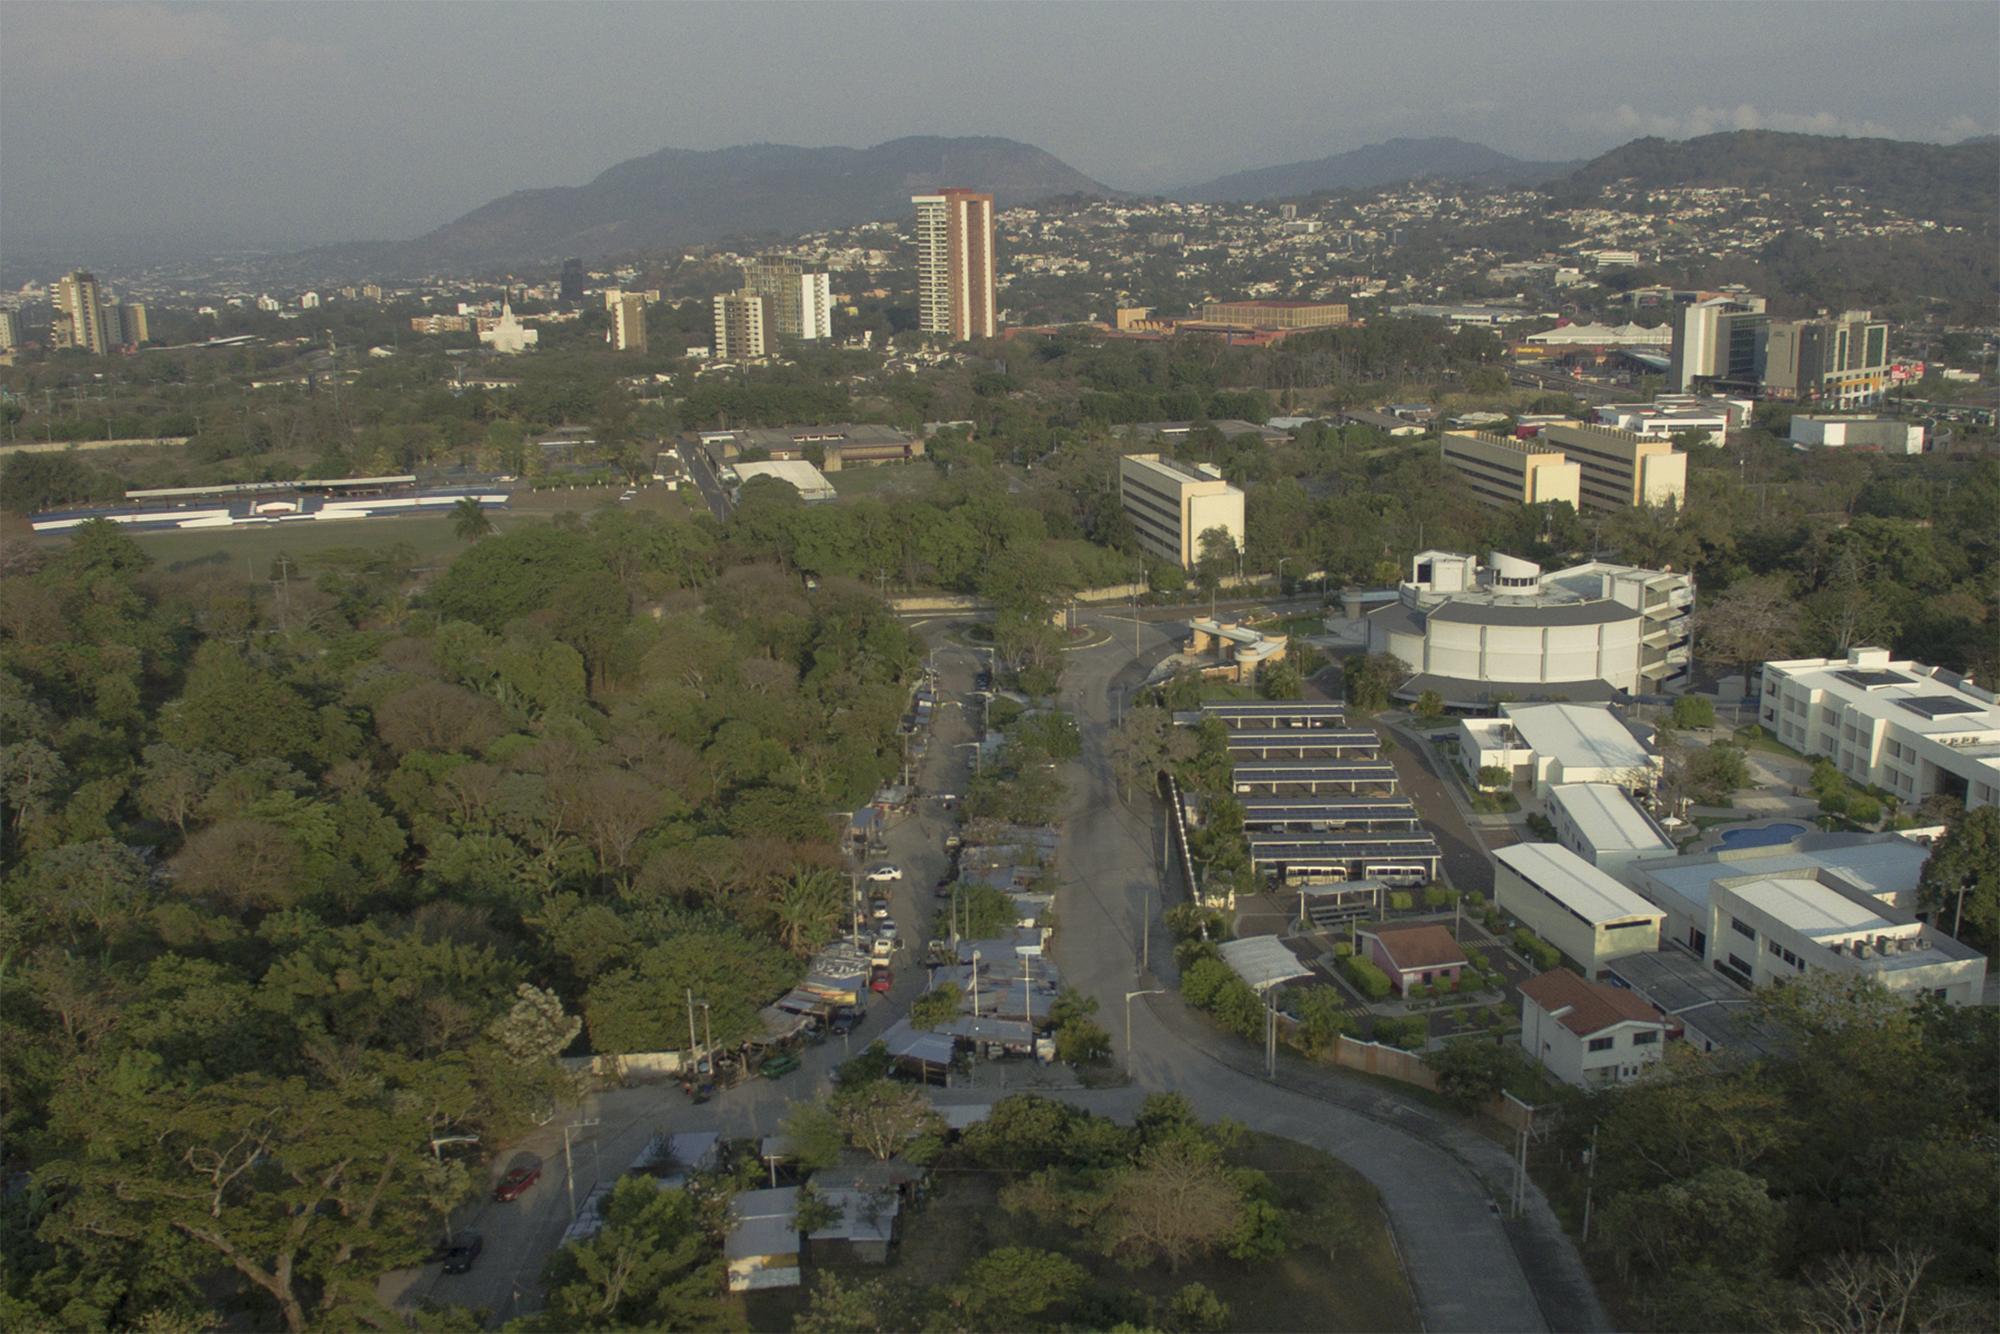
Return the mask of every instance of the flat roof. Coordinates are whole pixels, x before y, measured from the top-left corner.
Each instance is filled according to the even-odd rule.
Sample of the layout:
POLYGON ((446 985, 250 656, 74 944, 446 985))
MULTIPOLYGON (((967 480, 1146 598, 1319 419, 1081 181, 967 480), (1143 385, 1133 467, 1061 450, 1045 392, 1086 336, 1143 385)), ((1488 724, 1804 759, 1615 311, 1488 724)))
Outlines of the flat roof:
POLYGON ((1611 784, 1557 784, 1550 789, 1550 801, 1558 802, 1586 841, 1598 851, 1631 851, 1658 850, 1661 855, 1672 855, 1674 846, 1625 791, 1611 784))
POLYGON ((1725 880, 1722 885, 1746 903, 1766 911, 1789 928, 1809 938, 1843 937, 1905 926, 1852 899, 1816 879, 1788 876, 1741 881, 1725 880))
POLYGON ((1200 713, 1218 717, 1226 723, 1232 718, 1248 720, 1292 719, 1313 721, 1325 719, 1337 724, 1345 720, 1345 706, 1339 703, 1291 701, 1210 701, 1202 704, 1200 713))
POLYGON ((2000 732, 2000 703, 1931 674, 1933 669, 1910 659, 1861 668, 1846 660, 1809 659, 1771 662, 1764 666, 1809 689, 1826 691, 1857 712, 1923 735, 1953 735, 1971 732, 2000 732))
POLYGON ((1459 623, 1522 626, 1570 626, 1612 623, 1641 618, 1640 610, 1608 599, 1584 602, 1541 600, 1522 605, 1499 602, 1463 600, 1447 593, 1447 600, 1428 610, 1430 620, 1459 623))
POLYGON ((1247 984, 1260 993, 1282 982, 1310 975, 1310 970, 1275 936, 1252 936, 1224 942, 1218 947, 1221 957, 1247 984))
POLYGON ((1805 834, 1787 844, 1736 850, 1721 850, 1636 863, 1634 869, 1705 912, 1711 886, 1716 880, 1747 876, 1774 877, 1825 869, 1875 898, 1905 895, 1914 892, 1930 850, 1893 834, 1805 834))
POLYGON ((1241 761, 1233 766, 1235 781, 1337 781, 1354 778, 1395 779, 1395 769, 1390 761, 1377 759, 1331 764, 1279 760, 1269 761, 1241 761))
POLYGON ((1650 753, 1606 706, 1562 703, 1502 705, 1503 714, 1514 723, 1517 733, 1539 756, 1560 761, 1565 767, 1644 771, 1650 764, 1650 753))
POLYGON ((1232 731, 1226 744, 1232 748, 1262 745, 1299 747, 1356 746, 1381 746, 1380 737, 1372 729, 1291 727, 1272 729, 1239 729, 1232 731))
POLYGON ((1569 850, 1553 843, 1520 843, 1496 850, 1494 858, 1584 921, 1596 926, 1634 918, 1660 918, 1663 910, 1569 850))
POLYGON ((1608 961, 1605 966, 1615 984, 1623 984, 1726 1051, 1746 1056, 1770 1055, 1779 1048, 1773 1033, 1755 1019, 1751 993, 1676 946, 1664 946, 1660 951, 1635 954, 1608 961))

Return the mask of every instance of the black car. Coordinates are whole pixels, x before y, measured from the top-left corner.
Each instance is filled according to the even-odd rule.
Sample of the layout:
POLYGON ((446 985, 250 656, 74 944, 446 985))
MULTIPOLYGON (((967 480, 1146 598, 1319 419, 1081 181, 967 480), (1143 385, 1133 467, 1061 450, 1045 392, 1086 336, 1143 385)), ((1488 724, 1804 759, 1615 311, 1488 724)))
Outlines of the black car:
POLYGON ((447 1250, 443 1262, 443 1272, 447 1274, 464 1274, 470 1272, 483 1249, 483 1237, 476 1231, 461 1232, 447 1250))
POLYGON ((833 1035, 845 1036, 852 1032, 857 1025, 861 1016, 854 1008, 842 1007, 833 1011, 828 1029, 833 1035))

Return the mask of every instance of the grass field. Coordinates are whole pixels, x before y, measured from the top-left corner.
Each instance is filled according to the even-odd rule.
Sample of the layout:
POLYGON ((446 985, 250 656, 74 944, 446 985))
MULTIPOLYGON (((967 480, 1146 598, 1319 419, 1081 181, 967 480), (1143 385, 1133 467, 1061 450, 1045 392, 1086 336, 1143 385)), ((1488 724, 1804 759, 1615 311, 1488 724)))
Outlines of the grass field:
POLYGON ((826 475, 841 498, 860 496, 886 496, 898 492, 915 491, 938 475, 932 467, 912 463, 842 468, 826 475))

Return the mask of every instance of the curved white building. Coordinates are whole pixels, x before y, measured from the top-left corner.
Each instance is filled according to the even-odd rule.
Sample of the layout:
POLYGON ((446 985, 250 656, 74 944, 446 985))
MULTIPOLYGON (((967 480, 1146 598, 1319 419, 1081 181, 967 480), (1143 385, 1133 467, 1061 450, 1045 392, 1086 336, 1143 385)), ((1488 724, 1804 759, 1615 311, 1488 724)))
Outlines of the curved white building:
POLYGON ((1395 656, 1414 672, 1394 694, 1409 701, 1434 690, 1452 707, 1485 707, 1503 698, 1602 701, 1619 694, 1646 695, 1680 691, 1685 686, 1690 659, 1688 615, 1694 600, 1689 576, 1595 561, 1546 575, 1532 562, 1495 553, 1484 566, 1473 556, 1429 550, 1413 558, 1411 579, 1399 585, 1397 601, 1367 615, 1369 652, 1395 656))

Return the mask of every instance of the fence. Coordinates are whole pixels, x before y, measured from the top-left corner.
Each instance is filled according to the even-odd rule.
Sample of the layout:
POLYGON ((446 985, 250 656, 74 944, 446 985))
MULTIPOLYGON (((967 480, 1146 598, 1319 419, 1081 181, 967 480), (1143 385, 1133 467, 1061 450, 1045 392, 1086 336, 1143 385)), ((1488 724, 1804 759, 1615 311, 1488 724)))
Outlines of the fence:
MULTIPOLYGON (((1420 1054, 1394 1047, 1354 1038, 1341 1034, 1332 1052, 1333 1063, 1337 1066, 1387 1078, 1435 1092, 1439 1087, 1436 1075, 1425 1063, 1420 1054)), ((1535 1107, 1504 1091, 1480 1107, 1483 1114, 1516 1132, 1531 1129, 1536 1115, 1535 1107)), ((1278 1018, 1281 1030, 1296 1031, 1297 1023, 1282 1015, 1278 1018)))
POLYGON ((573 1074, 587 1074, 596 1078, 624 1083, 643 1082, 667 1079, 678 1074, 686 1057, 683 1052, 671 1050, 647 1053, 605 1054, 562 1058, 560 1063, 573 1074))

